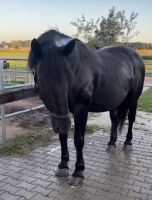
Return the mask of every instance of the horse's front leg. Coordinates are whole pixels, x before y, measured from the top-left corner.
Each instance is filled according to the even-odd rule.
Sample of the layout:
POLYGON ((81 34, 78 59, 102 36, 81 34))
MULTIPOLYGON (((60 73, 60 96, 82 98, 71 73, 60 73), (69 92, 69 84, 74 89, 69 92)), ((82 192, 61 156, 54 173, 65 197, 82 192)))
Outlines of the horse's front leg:
POLYGON ((56 172, 56 176, 60 176, 61 177, 66 176, 68 175, 68 171, 69 167, 68 168, 69 155, 67 142, 68 136, 68 134, 59 134, 59 138, 61 146, 61 161, 56 172))
POLYGON ((88 111, 82 110, 84 111, 79 112, 75 114, 74 115, 75 128, 74 137, 74 143, 76 150, 76 158, 75 169, 74 173, 73 173, 70 181, 69 184, 74 185, 76 185, 84 178, 83 173, 84 168, 85 170, 83 155, 84 137, 85 133, 85 129, 88 115, 88 111))

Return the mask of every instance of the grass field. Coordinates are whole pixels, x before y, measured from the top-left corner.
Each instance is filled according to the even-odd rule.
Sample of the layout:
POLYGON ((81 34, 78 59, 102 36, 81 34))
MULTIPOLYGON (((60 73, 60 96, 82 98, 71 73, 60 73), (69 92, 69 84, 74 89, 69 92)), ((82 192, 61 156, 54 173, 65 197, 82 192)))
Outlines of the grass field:
MULTIPOLYGON (((20 57, 27 58, 29 53, 29 49, 0 49, 0 57, 20 57)), ((27 66, 27 62, 25 61, 9 61, 10 67, 11 68, 26 68, 27 66)))
POLYGON ((0 49, 0 56, 3 57, 25 57, 26 58, 28 56, 29 50, 30 49, 26 48, 24 49, 0 49))
POLYGON ((152 88, 149 89, 142 94, 139 100, 139 102, 138 106, 139 110, 147 111, 148 112, 152 112, 152 88))
POLYGON ((146 72, 147 74, 151 73, 152 75, 152 60, 144 60, 146 72))
MULTIPOLYGON (((27 58, 29 53, 29 49, 27 48, 23 49, 0 49, 0 57, 22 57, 27 58)), ((27 62, 25 61, 9 61, 10 65, 10 68, 26 68, 27 66, 27 62)), ((144 60, 146 68, 146 73, 152 73, 152 59, 150 60, 144 60)), ((152 56, 152 50, 138 50, 138 53, 142 56, 152 56)))

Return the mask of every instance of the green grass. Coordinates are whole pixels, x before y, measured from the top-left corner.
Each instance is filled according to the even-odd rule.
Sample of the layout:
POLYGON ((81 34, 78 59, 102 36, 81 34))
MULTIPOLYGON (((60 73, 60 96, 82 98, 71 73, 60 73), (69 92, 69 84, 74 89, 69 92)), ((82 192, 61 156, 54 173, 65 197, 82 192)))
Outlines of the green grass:
POLYGON ((11 60, 13 61, 9 61, 10 67, 11 68, 19 69, 23 69, 27 68, 27 61, 19 61, 11 60))
MULTIPOLYGON (((29 132, 25 135, 17 137, 17 138, 9 140, 4 146, 1 146, 0 151, 0 155, 6 156, 13 155, 26 155, 30 153, 30 151, 40 146, 45 146, 50 143, 50 139, 52 135, 53 137, 53 130, 47 129, 38 129, 34 131, 33 131, 29 133, 29 132)), ((89 134, 90 134, 99 129, 99 126, 95 126, 95 125, 93 126, 87 126, 86 129, 86 133, 89 134)), ((72 136, 74 131, 74 130, 73 126, 69 131, 69 135, 72 136)))
POLYGON ((144 58, 142 59, 148 60, 152 60, 152 55, 145 55, 140 57, 144 58))
POLYGON ((5 156, 17 154, 20 155, 28 154, 31 150, 32 149, 34 144, 38 144, 40 142, 46 142, 50 140, 50 130, 42 129, 40 130, 36 130, 32 132, 28 133, 25 135, 18 137, 7 142, 6 145, 1 147, 0 150, 0 155, 7 155, 5 156))
POLYGON ((144 111, 148 112, 152 112, 152 88, 149 89, 142 94, 139 100, 138 107, 138 109, 144 111))
POLYGON ((147 64, 152 64, 152 59, 150 60, 144 60, 144 63, 147 64))
POLYGON ((150 60, 144 60, 145 66, 146 74, 152 73, 152 59, 150 60))

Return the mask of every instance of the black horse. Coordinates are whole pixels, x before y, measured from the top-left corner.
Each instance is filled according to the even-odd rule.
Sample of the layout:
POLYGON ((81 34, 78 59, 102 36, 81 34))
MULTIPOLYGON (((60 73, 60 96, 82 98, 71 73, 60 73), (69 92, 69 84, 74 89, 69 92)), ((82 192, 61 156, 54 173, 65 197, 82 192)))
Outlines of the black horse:
POLYGON ((83 170, 85 169, 83 157, 83 151, 85 130, 88 114, 88 112, 100 112, 109 111, 112 125, 110 139, 108 146, 110 147, 115 145, 117 138, 117 129, 122 127, 126 116, 128 116, 129 126, 124 145, 131 145, 132 135, 132 127, 135 120, 137 104, 138 99, 142 91, 143 87, 145 71, 143 61, 136 52, 136 51, 129 47, 124 46, 114 47, 107 47, 97 50, 92 50, 88 48, 80 41, 67 36, 54 30, 43 33, 38 39, 33 39, 31 45, 31 50, 29 56, 29 66, 34 72, 35 85, 39 95, 46 107, 50 111, 52 123, 54 131, 59 134, 59 138, 61 145, 61 161, 58 167, 57 174, 58 176, 67 175, 69 156, 67 143, 68 133, 70 126, 69 112, 73 113, 75 125, 74 138, 74 143, 76 150, 76 159, 75 170, 73 174, 73 180, 77 177, 83 177, 83 170))

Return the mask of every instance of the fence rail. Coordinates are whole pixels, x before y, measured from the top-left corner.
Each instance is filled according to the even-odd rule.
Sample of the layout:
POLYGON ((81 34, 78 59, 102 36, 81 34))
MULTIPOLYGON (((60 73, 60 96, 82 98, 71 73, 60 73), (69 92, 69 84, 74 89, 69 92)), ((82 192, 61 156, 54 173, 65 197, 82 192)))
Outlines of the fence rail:
POLYGON ((13 88, 9 89, 1 90, 0 93, 0 104, 10 103, 11 102, 27 98, 31 97, 36 96, 36 94, 33 88, 33 86, 24 86, 24 87, 13 89, 15 88, 11 89, 13 88))

